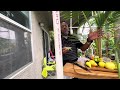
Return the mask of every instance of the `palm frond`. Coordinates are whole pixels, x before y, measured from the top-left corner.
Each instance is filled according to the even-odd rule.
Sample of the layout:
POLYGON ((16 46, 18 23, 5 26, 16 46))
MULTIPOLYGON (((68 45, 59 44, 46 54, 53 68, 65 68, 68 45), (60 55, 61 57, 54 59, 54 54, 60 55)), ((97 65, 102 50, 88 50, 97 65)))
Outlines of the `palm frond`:
POLYGON ((99 11, 95 12, 97 11, 94 11, 94 16, 96 24, 98 27, 102 27, 106 22, 112 12, 110 11, 103 12, 99 11))
MULTIPOLYGON (((80 26, 79 27, 83 25, 85 22, 86 24, 86 20, 82 12, 83 11, 72 11, 72 12, 73 25, 75 25, 76 23, 80 26)), ((70 11, 62 11, 61 13, 61 17, 65 20, 70 20, 70 11)), ((91 11, 84 11, 84 12, 86 16, 88 20, 92 15, 91 11)))
POLYGON ((82 11, 82 13, 84 17, 90 28, 90 30, 92 30, 91 26, 89 22, 89 20, 92 15, 92 14, 93 13, 89 12, 82 11), (90 15, 90 16, 89 17, 89 15, 90 15))
POLYGON ((107 24, 109 24, 117 22, 120 18, 120 11, 112 11, 111 15, 110 16, 107 21, 107 24))

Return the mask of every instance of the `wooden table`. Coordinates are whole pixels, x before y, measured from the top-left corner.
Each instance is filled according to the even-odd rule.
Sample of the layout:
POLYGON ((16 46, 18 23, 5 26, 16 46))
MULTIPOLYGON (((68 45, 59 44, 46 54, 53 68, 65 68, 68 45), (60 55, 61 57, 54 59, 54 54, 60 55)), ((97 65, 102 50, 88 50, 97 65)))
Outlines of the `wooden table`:
POLYGON ((89 72, 77 66, 70 63, 66 63, 64 66, 64 75, 67 76, 78 78, 87 79, 118 79, 118 73, 116 72, 117 73, 113 72, 109 72, 101 71, 97 71, 91 70, 91 72, 89 72))

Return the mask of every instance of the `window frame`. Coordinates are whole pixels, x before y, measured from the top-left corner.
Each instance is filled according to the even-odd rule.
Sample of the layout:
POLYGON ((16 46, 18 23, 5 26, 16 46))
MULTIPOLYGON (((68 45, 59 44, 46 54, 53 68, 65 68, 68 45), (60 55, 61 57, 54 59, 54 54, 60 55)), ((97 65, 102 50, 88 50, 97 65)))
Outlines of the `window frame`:
POLYGON ((34 60, 33 46, 33 42, 32 33, 32 15, 30 10, 29 12, 29 22, 30 28, 28 28, 15 21, 8 17, 0 13, 0 18, 5 21, 11 24, 13 24, 13 25, 18 27, 25 31, 30 32, 31 38, 31 45, 32 57, 32 61, 21 67, 17 70, 13 72, 4 78, 5 79, 12 79, 22 72, 24 72, 24 70, 25 70, 33 64, 34 60))
POLYGON ((9 23, 10 23, 20 28, 29 32, 33 32, 31 30, 31 11, 29 11, 29 19, 30 29, 17 22, 6 16, 0 13, 0 18, 8 22, 9 23))

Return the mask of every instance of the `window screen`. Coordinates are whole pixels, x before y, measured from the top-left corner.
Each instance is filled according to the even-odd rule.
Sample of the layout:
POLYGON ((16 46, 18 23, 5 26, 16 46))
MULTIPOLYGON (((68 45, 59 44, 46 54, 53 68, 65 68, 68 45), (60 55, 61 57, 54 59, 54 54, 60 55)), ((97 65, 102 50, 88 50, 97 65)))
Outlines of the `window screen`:
POLYGON ((7 22, 1 19, 0 20, 0 78, 4 78, 13 72, 17 70, 23 66, 27 64, 32 61, 31 43, 31 38, 30 33, 7 22))

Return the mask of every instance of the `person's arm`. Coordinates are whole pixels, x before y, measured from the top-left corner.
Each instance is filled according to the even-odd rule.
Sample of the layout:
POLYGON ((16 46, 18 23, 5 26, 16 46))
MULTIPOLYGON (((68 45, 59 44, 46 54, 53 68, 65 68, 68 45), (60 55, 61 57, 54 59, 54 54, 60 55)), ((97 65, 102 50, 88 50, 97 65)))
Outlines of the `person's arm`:
POLYGON ((81 50, 84 51, 89 48, 89 47, 93 41, 94 40, 103 36, 103 31, 101 30, 97 30, 99 31, 91 32, 88 34, 87 42, 80 47, 81 50))
POLYGON ((84 51, 89 48, 89 47, 93 41, 91 39, 91 42, 88 38, 87 40, 88 41, 79 48, 83 51, 84 51))

